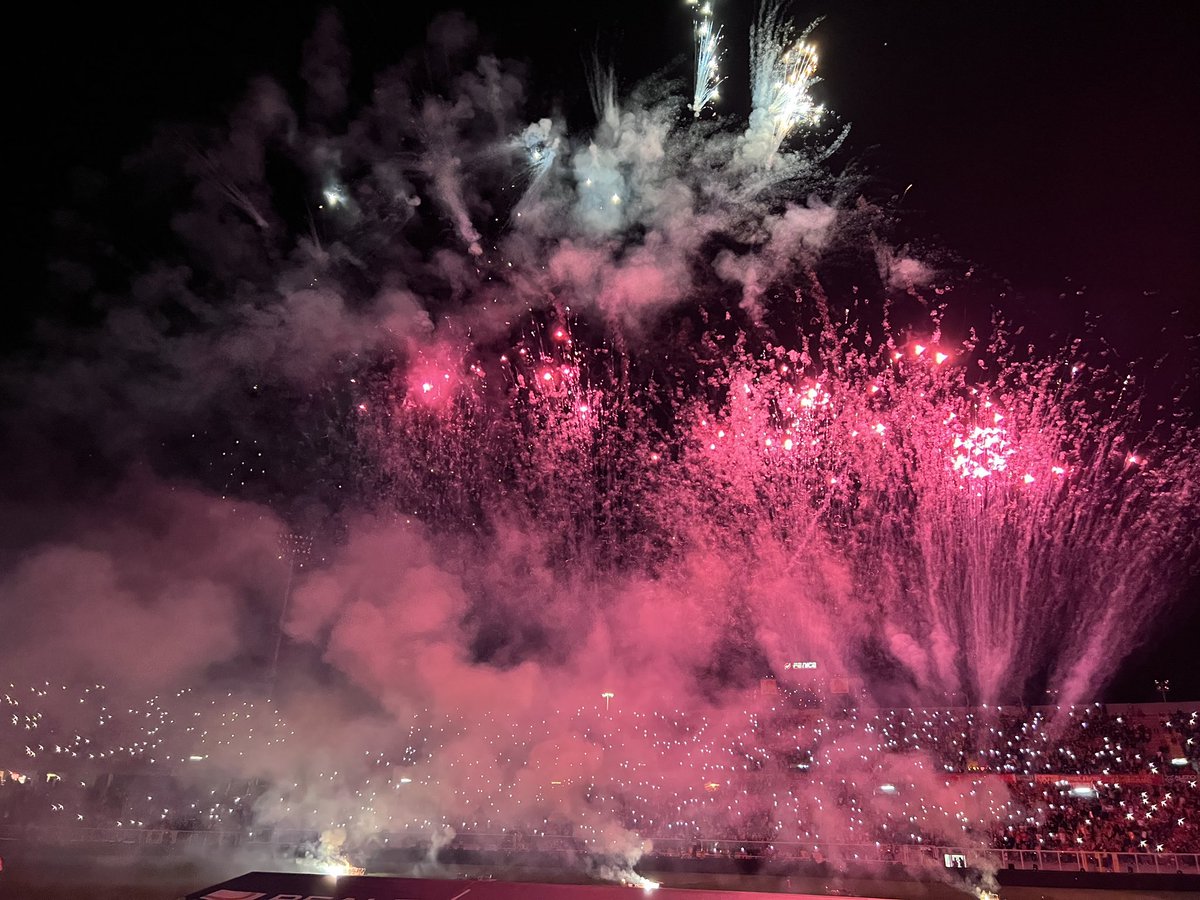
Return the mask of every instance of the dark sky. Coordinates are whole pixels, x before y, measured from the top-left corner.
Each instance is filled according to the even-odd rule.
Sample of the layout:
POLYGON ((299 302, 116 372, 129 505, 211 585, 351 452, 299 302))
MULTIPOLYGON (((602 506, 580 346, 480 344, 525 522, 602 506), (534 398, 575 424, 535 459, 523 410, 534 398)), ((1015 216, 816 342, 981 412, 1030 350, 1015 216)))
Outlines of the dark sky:
MULTIPOLYGON (((908 190, 901 229, 916 242, 940 244, 1012 286, 1010 301, 1019 313, 1056 326, 1078 322, 1083 307, 1099 317, 1102 333, 1126 356, 1153 356, 1162 342, 1183 348, 1182 335, 1200 332, 1200 176, 1200 78, 1196 77, 1197 21, 1185 3, 802 3, 793 8, 798 23, 825 14, 818 32, 826 105, 854 126, 845 153, 870 171, 866 190, 879 201, 908 190)), ((38 6, 10 53, 8 135, 20 158, 11 173, 9 226, 18 232, 10 336, 22 333, 40 309, 49 210, 69 201, 73 170, 113 170, 163 122, 218 118, 235 103, 249 78, 260 73, 295 81, 303 43, 324 4, 298 2, 230 5, 159 4, 133 13, 110 7, 38 6)), ((570 110, 587 109, 582 60, 596 47, 614 60, 623 85, 668 65, 685 75, 690 57, 687 9, 681 0, 595 4, 340 4, 360 86, 421 39, 430 17, 446 8, 465 9, 498 54, 527 60, 535 93, 570 110)), ((717 14, 728 30, 723 113, 747 108, 744 43, 752 4, 717 0, 717 14)), ((1200 634, 1195 588, 1163 629, 1179 692, 1200 695, 1200 678, 1184 660, 1189 635, 1200 634)), ((1142 695, 1164 656, 1161 644, 1137 656, 1114 688, 1118 696, 1142 695)))

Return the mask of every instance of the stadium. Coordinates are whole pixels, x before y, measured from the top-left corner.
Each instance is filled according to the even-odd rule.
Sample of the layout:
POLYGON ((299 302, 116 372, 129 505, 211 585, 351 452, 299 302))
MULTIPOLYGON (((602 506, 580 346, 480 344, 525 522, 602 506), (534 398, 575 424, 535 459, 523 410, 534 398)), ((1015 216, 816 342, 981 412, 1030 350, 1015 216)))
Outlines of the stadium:
POLYGON ((23 857, 47 852, 155 861, 229 855, 235 868, 245 860, 322 873, 531 873, 561 877, 563 872, 625 884, 696 883, 737 875, 776 880, 945 881, 969 888, 986 872, 997 884, 1194 890, 1200 882, 1199 708, 1193 704, 1090 705, 1081 707, 886 709, 806 702, 783 703, 774 689, 748 695, 745 708, 723 720, 676 711, 625 709, 614 697, 573 713, 605 760, 586 775, 530 751, 555 738, 556 728, 531 729, 496 715, 488 738, 526 756, 516 779, 493 789, 524 790, 543 816, 535 828, 525 818, 455 821, 449 808, 381 825, 376 809, 399 792, 427 790, 434 774, 462 769, 456 793, 479 791, 470 769, 479 763, 457 752, 453 736, 407 732, 408 753, 397 760, 371 746, 353 754, 370 761, 353 772, 315 774, 314 783, 280 786, 236 774, 247 754, 306 738, 270 709, 229 698, 196 705, 188 694, 113 711, 103 689, 42 688, 8 691, 2 747, 9 762, 0 779, 0 834, 10 877, 18 877, 23 857), (319 803, 325 790, 358 798, 360 812, 337 827, 289 828, 277 804, 319 803), (606 844, 570 801, 577 792, 622 833, 620 844, 606 844))

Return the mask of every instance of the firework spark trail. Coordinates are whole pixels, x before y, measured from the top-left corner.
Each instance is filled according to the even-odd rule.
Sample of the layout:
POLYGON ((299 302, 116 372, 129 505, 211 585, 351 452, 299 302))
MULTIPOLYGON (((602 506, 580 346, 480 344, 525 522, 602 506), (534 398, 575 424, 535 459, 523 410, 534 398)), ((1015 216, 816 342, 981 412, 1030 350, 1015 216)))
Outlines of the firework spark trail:
POLYGON ((815 83, 818 58, 815 48, 806 41, 821 20, 814 21, 797 37, 792 23, 785 15, 781 4, 766 1, 760 7, 750 35, 751 100, 752 110, 745 138, 747 156, 761 164, 771 165, 784 141, 799 126, 816 124, 825 112, 810 94, 815 83))
POLYGON ((690 5, 696 6, 694 26, 695 58, 694 93, 690 107, 695 118, 699 118, 704 109, 717 100, 719 87, 723 80, 719 73, 719 64, 722 54, 720 47, 722 36, 722 28, 716 27, 711 2, 700 3, 696 0, 689 0, 690 5))
MULTIPOLYGON (((763 608, 758 627, 768 631, 783 618, 805 621, 806 634, 774 645, 821 642, 820 654, 853 669, 865 644, 877 644, 896 656, 912 685, 925 694, 952 693, 975 702, 1001 702, 1026 695, 1032 679, 1048 665, 1070 701, 1080 700, 1115 662, 1095 649, 1115 641, 1121 624, 1136 631, 1159 580, 1180 578, 1195 547, 1190 510, 1193 467, 1177 438, 1153 453, 1155 469, 1132 463, 1119 445, 1121 429, 1136 429, 1136 408, 1095 413, 1096 398, 1108 396, 1102 375, 1072 359, 1018 361, 988 356, 973 343, 952 347, 938 341, 858 350, 837 333, 810 348, 821 363, 802 363, 809 352, 774 348, 766 362, 735 352, 710 379, 725 399, 714 407, 693 396, 666 427, 612 380, 584 385, 586 352, 575 348, 569 358, 528 354, 497 406, 463 421, 457 404, 434 428, 441 437, 416 459, 447 458, 441 471, 467 477, 457 490, 477 498, 481 515, 518 502, 561 548, 553 558, 585 572, 658 570, 695 550, 737 557, 794 610, 782 618, 777 605, 763 608), (491 439, 465 464, 449 463, 446 441, 463 440, 490 419, 491 439), (969 382, 970 364, 985 361, 997 374, 993 384, 969 382)), ((393 441, 400 461, 413 460, 411 426, 386 424, 381 449, 393 441)), ((399 490, 414 504, 431 495, 425 476, 399 490)), ((453 530, 465 522, 456 510, 442 525, 453 530)))

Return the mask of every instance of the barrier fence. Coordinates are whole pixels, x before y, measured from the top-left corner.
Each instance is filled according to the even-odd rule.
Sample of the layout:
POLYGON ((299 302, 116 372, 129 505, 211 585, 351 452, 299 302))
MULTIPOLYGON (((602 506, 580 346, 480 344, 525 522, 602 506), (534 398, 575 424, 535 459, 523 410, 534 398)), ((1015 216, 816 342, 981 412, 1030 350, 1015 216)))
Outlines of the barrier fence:
MULTIPOLYGON (((678 858, 751 860, 822 863, 835 865, 892 864, 910 868, 930 867, 1200 875, 1200 853, 1171 853, 1056 850, 1011 850, 900 844, 829 844, 815 845, 781 842, 690 839, 670 837, 647 839, 647 855, 678 858)), ((90 845, 173 848, 204 851, 236 848, 269 852, 294 851, 317 845, 318 834, 305 831, 244 832, 240 831, 151 829, 124 827, 9 827, 0 827, 0 841, 21 841, 53 846, 90 845)), ((586 845, 569 836, 508 832, 496 834, 461 832, 449 842, 438 841, 438 846, 467 851, 572 856, 592 852, 586 845)), ((371 843, 377 849, 430 848, 430 836, 407 833, 375 835, 371 843)))

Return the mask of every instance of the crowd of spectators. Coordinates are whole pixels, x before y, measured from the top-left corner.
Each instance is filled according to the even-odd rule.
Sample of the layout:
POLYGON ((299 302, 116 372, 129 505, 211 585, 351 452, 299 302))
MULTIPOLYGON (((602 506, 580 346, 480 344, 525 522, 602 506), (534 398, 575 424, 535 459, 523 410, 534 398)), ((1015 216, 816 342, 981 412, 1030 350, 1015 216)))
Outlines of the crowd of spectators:
MULTIPOLYGON (((513 785, 525 785, 525 808, 541 816, 532 826, 518 800, 485 822, 458 821, 462 802, 444 822, 459 835, 493 833, 560 839, 572 848, 596 849, 609 837, 607 828, 580 823, 605 821, 680 853, 714 840, 818 854, 831 845, 990 847, 999 849, 1200 854, 1199 711, 1166 706, 1043 708, 835 709, 767 702, 717 718, 671 711, 581 711, 574 731, 606 758, 587 783, 553 780, 540 787, 531 751, 522 763, 515 748, 544 747, 548 736, 525 724, 520 742, 510 732, 504 740, 513 785)), ((265 780, 193 763, 207 755, 166 752, 170 718, 136 710, 147 731, 134 743, 125 735, 119 753, 78 731, 68 754, 50 719, 25 702, 0 731, 0 830, 50 826, 252 833, 265 820, 288 822, 268 802, 288 805, 311 794, 311 785, 296 783, 287 790, 265 780)), ((398 764, 388 763, 384 788, 395 789, 437 766, 441 779, 453 771, 460 796, 469 792, 472 777, 495 778, 494 768, 472 775, 471 743, 419 735, 414 727, 398 764)), ((185 733, 221 736, 211 744, 240 754, 254 731, 246 706, 214 712, 212 730, 192 724, 185 733)), ((439 826, 425 809, 425 820, 400 821, 389 830, 412 836, 439 826)), ((350 783, 342 792, 364 799, 365 784, 350 783)), ((509 727, 496 715, 490 726, 509 727)), ((102 711, 101 725, 114 717, 102 711)))

